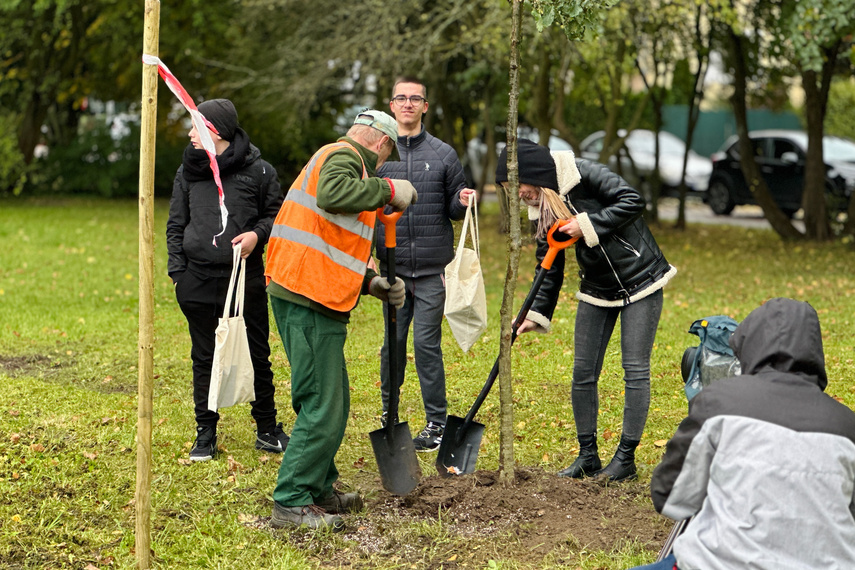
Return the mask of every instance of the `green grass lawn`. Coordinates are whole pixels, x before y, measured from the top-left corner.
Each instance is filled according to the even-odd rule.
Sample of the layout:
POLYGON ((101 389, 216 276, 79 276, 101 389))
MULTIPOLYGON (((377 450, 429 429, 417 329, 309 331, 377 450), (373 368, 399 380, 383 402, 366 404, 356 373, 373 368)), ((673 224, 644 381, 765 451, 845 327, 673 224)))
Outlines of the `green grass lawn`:
MULTIPOLYGON (((0 349, 0 561, 13 568, 133 568, 138 338, 138 223, 136 201, 0 201, 0 349)), ((152 546, 158 568, 314 568, 322 563, 324 548, 349 548, 339 537, 319 536, 295 545, 285 533, 253 528, 253 517, 269 516, 279 458, 254 451, 254 430, 246 404, 221 411, 220 442, 224 449, 218 460, 188 467, 186 457, 194 435, 188 335, 167 274, 164 232, 168 204, 156 203, 154 417, 152 503, 152 546)), ((821 318, 829 380, 828 393, 855 409, 855 252, 845 244, 786 244, 770 231, 696 225, 685 232, 653 228, 662 250, 680 272, 668 287, 653 356, 651 413, 638 455, 641 479, 647 480, 687 407, 678 370, 683 351, 698 340, 686 332, 694 319, 724 313, 740 320, 769 297, 784 296, 809 301, 821 318)), ((520 336, 513 349, 517 463, 555 471, 569 464, 577 450, 570 400, 576 279, 575 261, 571 261, 551 334, 520 336)), ((381 304, 365 297, 353 313, 346 350, 352 390, 352 414, 337 462, 344 481, 370 481, 376 470, 368 432, 379 427, 379 352, 383 335, 381 304)), ((491 321, 487 331, 468 355, 461 352, 447 328, 443 343, 448 380, 449 412, 462 417, 473 401, 498 353, 499 308, 506 263, 505 236, 496 233, 496 205, 482 206, 482 257, 491 321)), ((600 440, 602 456, 608 458, 616 446, 622 419, 622 376, 617 334, 610 345, 601 380, 600 440)), ((478 414, 487 427, 478 461, 479 469, 498 468, 498 393, 495 389, 478 414)), ((289 369, 279 338, 271 336, 279 416, 289 430, 294 418, 289 401, 289 369)), ((425 422, 414 367, 408 367, 400 414, 417 431, 425 422)), ((517 308, 528 290, 535 264, 532 243, 525 243, 517 290, 517 308)), ((602 556, 578 561, 579 568, 623 568, 632 557, 604 563, 602 556)), ((378 558, 360 561, 361 567, 401 567, 378 558)), ((421 457, 423 473, 433 473, 432 456, 421 457)), ((495 567, 529 567, 520 562, 496 560, 495 567)))

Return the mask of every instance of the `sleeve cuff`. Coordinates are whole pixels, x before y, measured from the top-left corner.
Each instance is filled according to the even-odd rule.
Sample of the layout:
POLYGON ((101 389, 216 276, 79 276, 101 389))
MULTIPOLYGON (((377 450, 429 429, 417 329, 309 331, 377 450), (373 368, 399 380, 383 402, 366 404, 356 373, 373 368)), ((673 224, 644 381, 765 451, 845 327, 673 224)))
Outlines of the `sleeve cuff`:
POLYGON ((587 213, 583 212, 575 216, 578 222, 584 238, 585 244, 589 247, 593 247, 599 244, 599 238, 587 213))
POLYGON ((543 315, 534 311, 529 310, 525 318, 533 322, 537 325, 533 332, 542 333, 546 333, 550 332, 551 328, 551 321, 543 315))

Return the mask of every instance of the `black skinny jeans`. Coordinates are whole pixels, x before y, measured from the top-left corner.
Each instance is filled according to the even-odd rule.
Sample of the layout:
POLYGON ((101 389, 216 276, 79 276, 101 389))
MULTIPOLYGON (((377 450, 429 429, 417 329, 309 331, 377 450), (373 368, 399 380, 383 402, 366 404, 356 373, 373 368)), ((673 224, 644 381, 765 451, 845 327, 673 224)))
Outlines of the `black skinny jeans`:
MULTIPOLYGON (((223 313, 230 277, 210 277, 200 276, 190 271, 186 271, 179 276, 175 290, 178 303, 187 320, 192 344, 191 354, 193 374, 193 391, 197 426, 216 427, 220 414, 208 410, 208 395, 211 379, 216 328, 223 313)), ((268 303, 264 275, 247 277, 245 287, 244 319, 246 323, 249 348, 255 373, 254 385, 256 400, 251 403, 251 414, 256 421, 258 433, 273 432, 276 422, 273 376, 270 360, 268 303)))

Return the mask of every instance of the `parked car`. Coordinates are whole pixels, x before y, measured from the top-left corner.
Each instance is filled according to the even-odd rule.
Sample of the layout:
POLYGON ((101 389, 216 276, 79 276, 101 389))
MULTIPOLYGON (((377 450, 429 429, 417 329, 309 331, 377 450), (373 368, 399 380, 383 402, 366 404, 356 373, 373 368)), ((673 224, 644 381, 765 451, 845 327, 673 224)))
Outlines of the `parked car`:
MULTIPOLYGON (((791 216, 801 208, 808 137, 806 133, 798 130, 760 130, 748 132, 754 151, 754 158, 775 202, 784 213, 791 216)), ((741 171, 738 137, 734 135, 724 143, 721 150, 712 156, 713 168, 709 183, 709 205, 717 215, 728 215, 738 205, 756 203, 741 171)), ((837 136, 825 136, 823 140, 823 155, 826 168, 825 188, 830 212, 834 214, 847 209, 850 196, 855 188, 855 142, 837 136)))
MULTIPOLYGON (((614 171, 620 174, 644 194, 646 198, 650 197, 649 181, 655 165, 655 151, 656 133, 649 130, 637 129, 630 132, 618 153, 620 160, 614 155, 609 159, 608 166, 614 171)), ((663 196, 678 196, 686 147, 684 142, 678 137, 668 132, 659 131, 659 172, 663 196)), ((712 166, 710 160, 690 150, 686 170, 685 182, 690 195, 705 198, 712 166)), ((581 157, 593 160, 598 160, 604 144, 605 131, 598 131, 585 138, 580 145, 581 157)), ((617 135, 626 136, 626 130, 620 130, 617 135)))

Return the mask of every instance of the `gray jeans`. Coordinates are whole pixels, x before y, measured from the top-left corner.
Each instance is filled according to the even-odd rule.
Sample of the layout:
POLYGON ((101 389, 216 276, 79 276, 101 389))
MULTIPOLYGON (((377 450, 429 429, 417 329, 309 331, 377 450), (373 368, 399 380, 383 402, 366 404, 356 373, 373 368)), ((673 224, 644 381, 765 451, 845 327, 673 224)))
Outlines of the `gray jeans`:
POLYGON ((650 398, 650 358, 663 303, 663 291, 659 290, 651 295, 626 306, 604 308, 581 302, 578 306, 575 323, 575 356, 572 385, 572 405, 578 435, 596 435, 599 406, 597 386, 608 344, 618 318, 621 323, 621 353, 625 385, 625 397, 622 436, 635 441, 641 440, 648 413, 650 398))
MULTIPOLYGON (((442 326, 445 298, 445 284, 441 274, 415 278, 405 278, 406 290, 406 299, 403 307, 397 310, 397 347, 398 363, 396 373, 396 387, 399 391, 403 383, 407 359, 407 343, 410 323, 413 327, 413 341, 415 356, 415 364, 420 384, 425 411, 426 421, 445 424, 447 415, 446 382, 441 345, 442 326)), ((388 331, 386 331, 381 352, 381 385, 383 409, 387 410, 390 391, 388 356, 388 331)), ((384 318, 388 307, 384 303, 384 318)))

